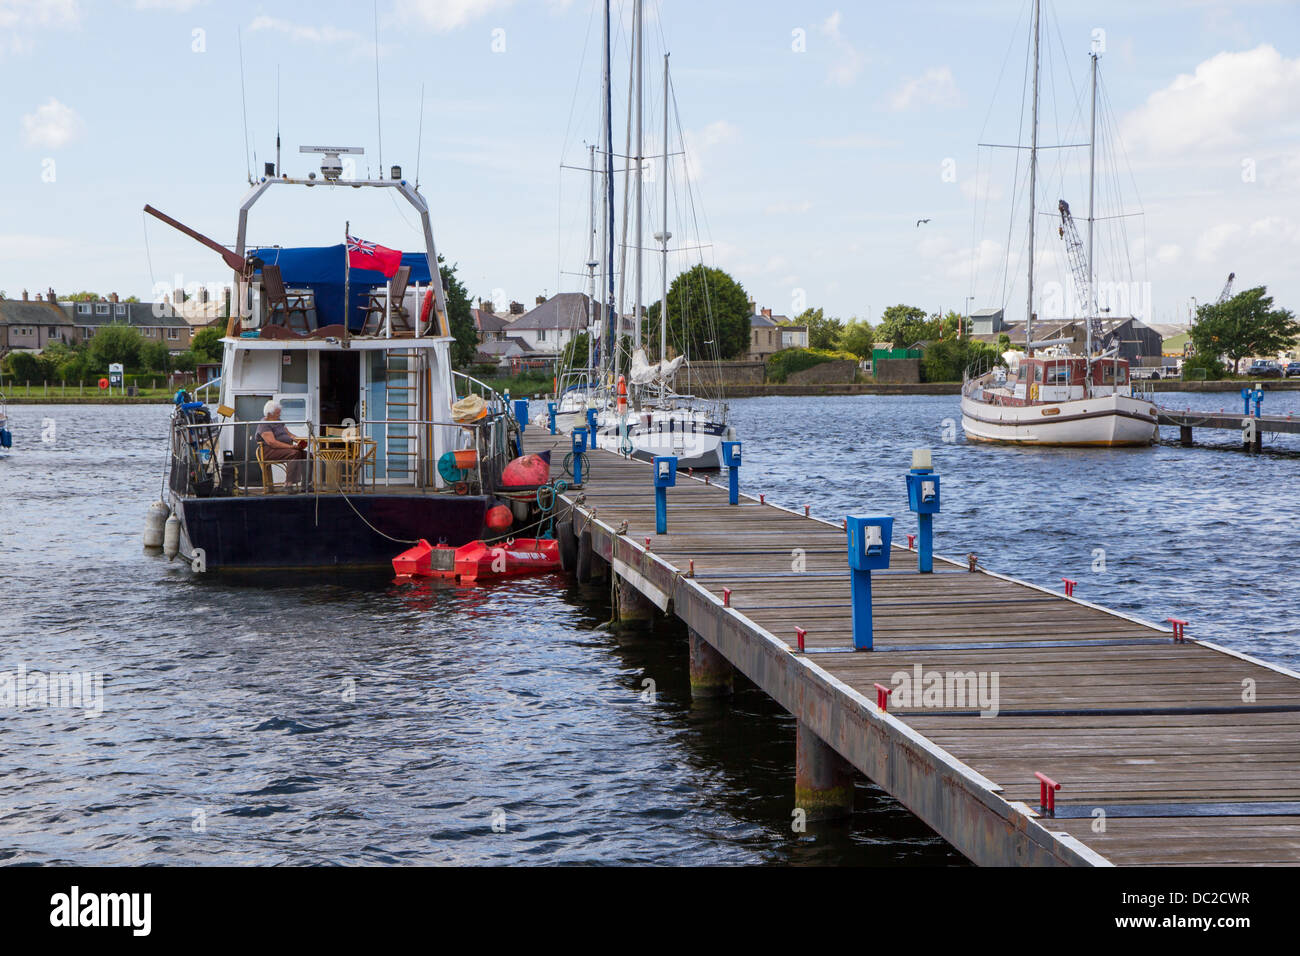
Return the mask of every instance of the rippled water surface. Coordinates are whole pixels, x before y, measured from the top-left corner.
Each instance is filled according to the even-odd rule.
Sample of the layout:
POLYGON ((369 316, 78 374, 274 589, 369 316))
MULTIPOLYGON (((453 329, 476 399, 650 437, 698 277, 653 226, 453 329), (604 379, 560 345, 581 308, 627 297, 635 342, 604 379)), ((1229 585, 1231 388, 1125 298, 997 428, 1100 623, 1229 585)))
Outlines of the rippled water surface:
MULTIPOLYGON (((852 822, 791 833, 794 725, 788 716, 743 680, 731 704, 691 704, 681 627, 627 637, 597 629, 610 615, 607 593, 572 587, 559 576, 473 589, 396 585, 382 577, 204 580, 139 549, 144 512, 160 486, 167 408, 11 405, 16 450, 0 463, 0 671, 64 670, 104 674, 102 715, 63 708, 0 709, 0 861, 94 863, 961 863, 948 846, 865 781, 852 822), (42 419, 54 421, 53 442, 41 443, 42 419)), ((829 517, 870 508, 907 518, 903 476, 913 446, 932 445, 945 485, 935 544, 942 554, 977 552, 988 567, 1054 587, 1063 574, 1080 580, 1080 595, 1145 617, 1190 616, 1195 634, 1293 666, 1300 665, 1293 610, 1298 600, 1296 483, 1300 441, 1278 440, 1287 451, 1258 455, 1169 445, 1138 451, 1048 451, 967 446, 960 437, 955 398, 857 397, 736 400, 732 415, 746 443, 745 487, 829 517)), ((1234 408, 1237 398, 1167 395, 1167 405, 1234 408)), ((1300 411, 1293 395, 1270 395, 1265 411, 1300 411)))

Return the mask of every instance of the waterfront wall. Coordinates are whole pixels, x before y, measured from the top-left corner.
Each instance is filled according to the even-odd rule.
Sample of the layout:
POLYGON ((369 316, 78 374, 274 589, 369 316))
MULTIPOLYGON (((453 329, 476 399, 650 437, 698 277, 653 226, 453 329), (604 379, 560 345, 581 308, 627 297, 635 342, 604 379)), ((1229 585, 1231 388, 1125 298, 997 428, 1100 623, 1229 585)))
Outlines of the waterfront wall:
POLYGON ((915 358, 893 359, 886 359, 882 358, 873 363, 874 376, 877 382, 883 384, 911 384, 920 383, 920 359, 915 358))

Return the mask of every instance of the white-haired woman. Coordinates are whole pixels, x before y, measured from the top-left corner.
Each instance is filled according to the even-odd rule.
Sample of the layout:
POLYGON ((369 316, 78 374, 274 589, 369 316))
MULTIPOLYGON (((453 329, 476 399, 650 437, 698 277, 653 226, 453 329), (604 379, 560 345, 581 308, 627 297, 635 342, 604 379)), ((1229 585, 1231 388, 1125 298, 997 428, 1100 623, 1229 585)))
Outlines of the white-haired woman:
POLYGON ((306 442, 295 438, 281 422, 282 406, 272 398, 264 407, 264 418, 267 420, 256 428, 256 435, 263 445, 263 461, 277 461, 286 463, 286 485, 296 485, 302 481, 306 442))

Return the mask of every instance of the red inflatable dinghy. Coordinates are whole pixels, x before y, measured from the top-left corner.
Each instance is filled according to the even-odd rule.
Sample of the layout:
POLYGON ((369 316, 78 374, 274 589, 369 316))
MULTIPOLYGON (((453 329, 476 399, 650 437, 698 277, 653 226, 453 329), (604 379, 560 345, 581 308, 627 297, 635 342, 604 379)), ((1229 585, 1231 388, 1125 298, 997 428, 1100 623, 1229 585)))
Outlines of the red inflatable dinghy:
POLYGON ((558 542, 552 539, 518 538, 495 544, 476 541, 454 549, 446 545, 431 545, 425 540, 392 559, 394 571, 400 580, 408 580, 412 577, 435 577, 455 580, 462 583, 470 583, 482 578, 513 576, 560 571, 562 566, 558 542))

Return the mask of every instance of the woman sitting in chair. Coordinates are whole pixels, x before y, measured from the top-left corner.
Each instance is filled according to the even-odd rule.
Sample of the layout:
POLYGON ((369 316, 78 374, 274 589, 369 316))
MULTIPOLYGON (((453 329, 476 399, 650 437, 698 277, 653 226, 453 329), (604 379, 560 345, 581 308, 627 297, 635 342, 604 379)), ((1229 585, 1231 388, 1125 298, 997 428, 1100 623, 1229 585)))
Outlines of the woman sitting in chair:
POLYGON ((269 400, 264 407, 264 417, 267 421, 257 427, 256 436, 262 444, 262 457, 265 462, 284 462, 286 470, 286 485, 296 485, 302 481, 306 441, 294 437, 280 420, 283 408, 274 400, 269 400))

